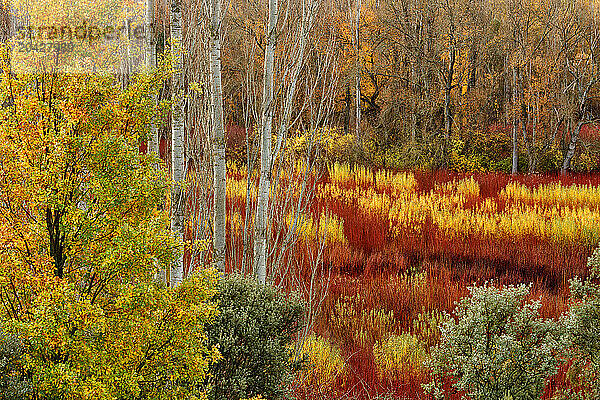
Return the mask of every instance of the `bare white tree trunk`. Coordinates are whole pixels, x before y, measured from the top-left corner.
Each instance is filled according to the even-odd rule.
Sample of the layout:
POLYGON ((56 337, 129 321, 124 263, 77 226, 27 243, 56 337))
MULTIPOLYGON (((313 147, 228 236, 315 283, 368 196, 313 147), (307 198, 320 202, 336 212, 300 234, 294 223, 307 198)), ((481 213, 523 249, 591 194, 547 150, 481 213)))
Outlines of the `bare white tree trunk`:
POLYGON ((576 117, 577 125, 575 129, 571 132, 571 136, 567 151, 564 157, 561 169, 561 174, 565 175, 570 168, 572 160, 575 154, 577 144, 583 126, 595 120, 588 104, 592 90, 600 80, 600 67, 595 55, 600 47, 600 25, 598 22, 598 16, 596 13, 592 18, 593 23, 589 30, 581 29, 582 34, 579 39, 584 51, 587 55, 578 59, 568 60, 566 66, 570 75, 573 79, 568 87, 572 92, 573 99, 576 101, 577 107, 576 117))
MULTIPOLYGON (((174 234, 182 240, 184 235, 184 203, 182 185, 184 181, 185 173, 184 142, 184 107, 182 94, 183 82, 183 68, 181 4, 181 0, 172 0, 170 9, 171 19, 171 47, 173 55, 172 92, 172 127, 171 132, 172 136, 171 173, 173 187, 171 194, 171 228, 174 234)), ((175 261, 170 274, 170 285, 174 287, 183 281, 184 269, 182 253, 175 261)))
POLYGON ((563 162, 561 169, 561 175, 565 176, 568 170, 569 170, 572 158, 574 157, 577 143, 582 127, 586 124, 583 122, 578 122, 576 127, 571 134, 571 135, 567 151, 564 157, 563 162))
POLYGON ((130 39, 132 34, 131 27, 131 21, 128 14, 127 9, 124 10, 126 17, 123 22, 123 26, 125 30, 124 34, 127 39, 126 41, 126 45, 122 51, 121 70, 121 84, 123 89, 126 89, 129 85, 131 79, 132 69, 131 50, 130 45, 131 47, 130 39))
POLYGON ((213 263, 220 271, 225 272, 226 240, 225 230, 226 220, 226 168, 225 151, 226 147, 223 114, 223 103, 221 77, 221 43, 220 39, 221 27, 221 0, 212 0, 211 21, 210 65, 211 71, 211 94, 212 110, 213 150, 214 203, 213 210, 214 215, 213 222, 213 263))
MULTIPOLYGON (((151 73, 156 66, 156 48, 154 34, 154 26, 155 0, 146 0, 145 28, 146 38, 146 49, 145 60, 148 73, 151 73)), ((158 127, 153 123, 150 127, 150 135, 148 139, 148 153, 156 153, 158 156, 159 148, 158 127)), ((156 105, 157 98, 153 95, 153 101, 156 105)))
POLYGON ((302 1, 302 20, 299 28, 297 45, 292 53, 293 55, 293 64, 291 68, 290 80, 281 111, 281 120, 277 136, 275 153, 272 158, 272 161, 278 157, 282 149, 282 146, 286 139, 290 124, 298 82, 302 68, 305 64, 305 53, 308 45, 310 33, 313 26, 314 18, 320 4, 318 0, 309 0, 307 1, 302 1))
POLYGON ((269 0, 267 30, 266 28, 267 45, 265 50, 263 94, 260 141, 261 162, 255 228, 254 253, 254 269, 257 279, 261 283, 266 283, 267 245, 267 220, 269 205, 269 198, 271 183, 271 144, 273 111, 274 107, 273 100, 274 74, 275 50, 277 36, 278 4, 277 0, 269 0))
MULTIPOLYGON (((147 73, 151 74, 156 66, 156 45, 154 35, 155 7, 155 0, 146 0, 145 25, 146 23, 145 32, 145 61, 147 73)), ((153 121, 150 125, 150 134, 147 141, 147 153, 150 154, 154 153, 158 158, 159 154, 159 139, 158 128, 153 121)), ((165 268, 161 268, 157 273, 155 279, 167 284, 167 277, 165 268)), ((157 105, 157 96, 153 94, 152 96, 153 104, 157 105)))
POLYGON ((453 117, 451 108, 452 104, 452 97, 451 97, 455 75, 456 51, 456 44, 453 37, 450 42, 448 68, 445 72, 444 103, 444 123, 445 127, 444 138, 444 161, 443 159, 444 166, 448 166, 450 155, 450 141, 452 137, 452 127, 453 117))

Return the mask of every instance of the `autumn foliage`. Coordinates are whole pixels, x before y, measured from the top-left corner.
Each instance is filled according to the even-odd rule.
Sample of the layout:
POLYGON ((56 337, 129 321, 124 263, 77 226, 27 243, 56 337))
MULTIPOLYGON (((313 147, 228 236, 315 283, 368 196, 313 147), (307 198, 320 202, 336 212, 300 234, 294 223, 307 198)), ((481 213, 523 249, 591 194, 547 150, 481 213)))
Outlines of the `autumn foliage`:
POLYGON ((197 273, 176 288, 167 288, 153 280, 157 272, 171 263, 181 247, 168 231, 168 217, 162 206, 168 187, 166 177, 155 156, 140 154, 138 148, 146 133, 146 125, 161 111, 149 104, 150 95, 162 78, 160 71, 148 76, 141 76, 123 90, 111 77, 76 75, 43 74, 14 76, 5 72, 0 83, 0 182, 0 328, 1 340, 18 337, 22 353, 7 373, 15 378, 13 383, 30 382, 25 395, 38 399, 197 398, 203 394, 203 383, 208 364, 219 353, 206 347, 203 327, 217 312, 213 301, 217 276, 212 269, 197 273))

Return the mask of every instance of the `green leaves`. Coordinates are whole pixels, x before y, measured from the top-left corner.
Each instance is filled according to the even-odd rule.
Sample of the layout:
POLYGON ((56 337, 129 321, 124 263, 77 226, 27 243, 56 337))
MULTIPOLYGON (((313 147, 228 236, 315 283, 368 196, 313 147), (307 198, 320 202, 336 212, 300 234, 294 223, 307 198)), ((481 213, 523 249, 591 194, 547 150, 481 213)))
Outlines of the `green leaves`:
POLYGON ((596 249, 588 261, 591 272, 590 277, 584 280, 577 278, 570 281, 571 299, 570 309, 557 321, 540 318, 540 301, 527 301, 531 286, 522 285, 497 288, 487 284, 481 287, 470 287, 471 296, 464 298, 457 306, 454 317, 447 315, 441 326, 441 343, 433 349, 428 363, 432 373, 433 381, 423 387, 437 399, 445 398, 444 383, 474 399, 541 399, 548 378, 556 373, 558 365, 565 364, 569 366, 566 376, 568 384, 555 394, 555 399, 596 400, 600 398, 600 286, 597 282, 599 275, 600 249, 596 249))
POLYGON ((209 300, 215 295, 217 273, 213 270, 206 270, 191 277, 175 290, 151 282, 123 284, 110 303, 100 307, 81 295, 77 287, 58 279, 38 297, 30 309, 33 318, 24 322, 8 321, 3 328, 23 339, 24 347, 23 368, 31 378, 39 398, 110 399, 138 397, 148 399, 161 398, 190 398, 203 392, 205 375, 209 361, 219 358, 216 349, 207 348, 203 326, 214 318, 217 305, 209 300))
POLYGON ((578 277, 570 281, 571 299, 571 305, 569 311, 562 321, 569 341, 568 354, 573 360, 567 375, 569 386, 559 394, 558 399, 593 400, 600 399, 600 286, 597 281, 600 276, 600 248, 596 248, 588 260, 588 265, 591 270, 590 277, 582 281, 578 277))

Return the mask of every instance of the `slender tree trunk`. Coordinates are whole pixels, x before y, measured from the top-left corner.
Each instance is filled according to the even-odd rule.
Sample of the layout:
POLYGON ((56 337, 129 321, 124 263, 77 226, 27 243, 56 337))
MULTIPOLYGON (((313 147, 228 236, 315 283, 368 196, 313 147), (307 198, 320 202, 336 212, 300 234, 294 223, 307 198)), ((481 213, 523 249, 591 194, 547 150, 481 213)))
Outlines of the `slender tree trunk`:
POLYGON ((538 112, 539 110, 537 102, 533 108, 533 114, 532 131, 530 143, 531 151, 531 163, 529 166, 529 173, 535 173, 537 170, 537 165, 538 161, 539 153, 536 149, 537 126, 538 122, 538 112))
POLYGON ((567 151, 563 160, 563 164, 561 170, 561 175, 565 176, 570 166, 571 161, 574 156, 578 139, 582 128, 585 123, 580 121, 572 133, 570 139, 567 151))
POLYGON ((356 9, 355 36, 356 67, 356 128, 355 126, 356 141, 361 141, 362 139, 360 127, 361 123, 361 83, 360 48, 360 26, 361 4, 361 0, 357 0, 356 9))
POLYGON ((411 96, 411 112, 410 110, 411 118, 411 129, 410 127, 411 143, 414 145, 416 141, 417 121, 417 98, 419 89, 417 87, 417 82, 419 82, 419 78, 417 74, 417 68, 415 64, 416 63, 412 63, 411 68, 411 78, 413 83, 412 86, 415 90, 412 91, 411 96))
POLYGON ((344 110, 343 119, 344 134, 348 134, 350 130, 351 107, 352 100, 350 84, 349 82, 346 86, 345 106, 344 110))
POLYGON ((470 93, 471 90, 475 88, 476 84, 477 72, 477 56, 478 58, 477 50, 477 46, 475 42, 471 49, 469 60, 470 65, 469 69, 468 78, 467 89, 467 93, 470 93))
MULTIPOLYGON (((145 41, 145 62, 147 70, 147 73, 152 73, 156 66, 156 42, 154 33, 155 9, 155 0, 146 0, 145 26, 145 41)), ((159 137, 158 128, 153 121, 150 125, 150 134, 147 143, 147 153, 149 154, 153 153, 159 158, 159 137)), ((166 284, 168 282, 166 269, 162 268, 157 273, 155 278, 166 284)), ((153 104, 157 105, 157 96, 153 95, 153 104)))
POLYGON ((13 33, 12 25, 13 15, 11 11, 11 2, 3 3, 5 2, 0 2, 0 43, 6 43, 10 38, 13 33))
POLYGON ((121 84, 123 89, 126 89, 129 85, 132 73, 132 68, 131 51, 129 38, 132 38, 131 21, 128 15, 127 18, 123 21, 125 30, 124 34, 128 40, 124 49, 124 52, 121 63, 122 80, 121 84))
POLYGON ((269 0, 269 14, 266 32, 267 42, 264 61, 264 77, 260 142, 261 150, 261 162, 255 226, 254 251, 254 268, 257 279, 260 283, 266 283, 267 263, 267 220, 269 205, 269 198, 271 183, 271 139, 272 135, 273 101, 274 73, 275 51, 277 34, 278 6, 277 0, 269 0))
POLYGON ((226 239, 225 235, 226 215, 226 168, 225 151, 226 147, 223 114, 223 103, 221 77, 221 43, 220 39, 221 25, 221 0, 212 0, 211 31, 211 60, 210 58, 212 88, 211 95, 212 106, 213 148, 214 203, 213 208, 214 215, 213 224, 213 263, 220 272, 225 272, 226 239))
MULTIPOLYGON (((12 35, 14 34, 15 28, 14 14, 11 9, 10 3, 4 5, 4 2, 0 2, 0 43, 4 43, 8 42, 12 35)), ((10 49, 7 45, 5 48, 5 53, 0 54, 0 59, 5 62, 9 72, 10 72, 11 68, 11 56, 10 49)), ((0 82, 2 82, 4 70, 0 69, 0 82)), ((10 103, 10 100, 9 100, 6 104, 10 103)))
MULTIPOLYGON (((184 181, 185 173, 184 142, 184 107, 182 93, 183 81, 182 27, 181 6, 181 0, 171 0, 171 46, 173 54, 172 95, 172 135, 171 174, 173 185, 171 196, 171 228, 174 234, 183 241, 184 235, 184 203, 182 186, 184 181)), ((175 261, 170 274, 170 286, 176 286, 182 282, 184 274, 183 253, 175 261)))
POLYGON ((451 103, 451 98, 452 84, 454 76, 455 50, 451 48, 450 53, 450 62, 448 70, 448 75, 444 95, 444 111, 445 133, 445 139, 447 143, 450 140, 452 132, 452 126, 451 103))
POLYGON ((456 56, 454 47, 452 46, 449 51, 450 57, 444 91, 444 120, 445 128, 444 137, 443 162, 445 166, 448 165, 450 140, 452 133, 452 125, 451 102, 451 98, 452 84, 454 76, 454 72, 455 58, 456 56))
POLYGON ((307 7, 310 10, 303 12, 299 35, 299 41, 294 53, 295 61, 292 67, 287 91, 281 112, 280 123, 276 141, 276 151, 272 157, 271 164, 273 164, 273 160, 278 157, 288 132, 294 105, 294 101, 298 82, 302 68, 304 64, 305 53, 308 43, 309 36, 313 21, 313 15, 314 5, 310 1, 307 7))
MULTIPOLYGON (((154 26, 155 0, 146 0, 146 12, 145 16, 146 30, 145 29, 146 37, 146 52, 145 56, 146 66, 149 74, 156 66, 156 45, 154 31, 154 26)), ((159 141, 158 132, 158 128, 153 122, 150 128, 150 135, 148 139, 148 153, 156 153, 158 156, 158 145, 159 141)), ((155 95, 153 101, 156 105, 157 99, 155 95)))
POLYGON ((521 122, 521 127, 523 139, 523 143, 524 143, 527 154, 528 160, 528 170, 529 174, 534 172, 535 164, 534 158, 533 147, 531 142, 528 137, 527 132, 527 124, 522 121, 521 122))

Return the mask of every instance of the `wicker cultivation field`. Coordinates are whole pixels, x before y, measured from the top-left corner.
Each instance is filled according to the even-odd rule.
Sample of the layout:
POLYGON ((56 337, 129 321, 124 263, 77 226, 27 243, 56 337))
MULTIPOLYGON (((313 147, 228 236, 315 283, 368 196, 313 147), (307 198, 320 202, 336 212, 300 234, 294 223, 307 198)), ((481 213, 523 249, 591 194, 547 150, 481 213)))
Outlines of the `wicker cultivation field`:
POLYGON ((0 400, 600 400, 600 0, 209 0, 0 0, 0 400))
MULTIPOLYGON (((596 174, 561 177, 550 175, 529 175, 514 177, 499 173, 474 174, 409 172, 395 172, 335 163, 315 183, 315 201, 298 219, 299 239, 294 252, 296 270, 287 274, 309 279, 312 259, 305 254, 319 247, 322 251, 320 276, 312 281, 320 297, 313 333, 303 348, 313 367, 301 375, 295 385, 298 396, 304 399, 388 396, 399 398, 425 398, 420 384, 430 379, 422 364, 431 346, 439 341, 438 323, 443 311, 452 311, 456 301, 468 294, 467 287, 492 280, 498 284, 533 282, 531 297, 541 299, 543 316, 557 317, 565 310, 569 293, 568 280, 575 276, 587 276, 586 261, 600 237, 600 176, 596 174)), ((243 169, 231 165, 228 185, 229 245, 240 250, 248 176, 243 169)), ((547 395, 561 385, 566 368, 548 384, 547 395)))

